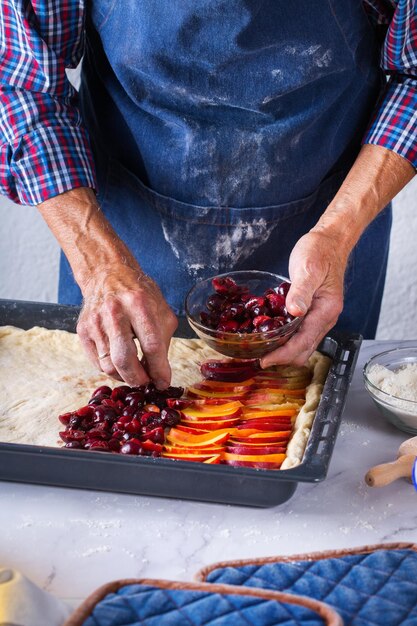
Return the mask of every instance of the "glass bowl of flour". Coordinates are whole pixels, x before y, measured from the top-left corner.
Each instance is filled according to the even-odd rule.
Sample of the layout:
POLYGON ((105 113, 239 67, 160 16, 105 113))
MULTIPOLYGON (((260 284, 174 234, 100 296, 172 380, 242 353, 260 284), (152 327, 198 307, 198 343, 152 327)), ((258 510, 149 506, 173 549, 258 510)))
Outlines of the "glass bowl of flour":
POLYGON ((370 359, 366 364, 363 371, 365 386, 371 397, 380 411, 388 421, 402 431, 416 435, 417 431, 417 346, 397 348, 377 354, 370 359))

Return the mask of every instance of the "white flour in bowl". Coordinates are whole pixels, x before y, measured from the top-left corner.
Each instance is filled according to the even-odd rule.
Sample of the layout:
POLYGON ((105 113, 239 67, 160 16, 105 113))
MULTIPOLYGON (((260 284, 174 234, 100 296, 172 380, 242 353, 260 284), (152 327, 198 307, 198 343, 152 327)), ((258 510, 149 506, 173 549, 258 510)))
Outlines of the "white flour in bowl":
POLYGON ((367 379, 378 389, 372 389, 374 397, 387 417, 398 427, 402 429, 401 423, 407 432, 417 432, 417 363, 408 363, 395 370, 390 370, 384 366, 377 364, 371 366, 367 373, 367 379), (385 394, 389 394, 388 398, 385 394))
MULTIPOLYGON (((417 363, 408 363, 395 370, 390 370, 384 366, 378 364, 372 365, 367 374, 369 381, 378 388, 386 393, 399 398, 417 403, 417 363)), ((411 408, 407 402, 402 408, 411 408)))

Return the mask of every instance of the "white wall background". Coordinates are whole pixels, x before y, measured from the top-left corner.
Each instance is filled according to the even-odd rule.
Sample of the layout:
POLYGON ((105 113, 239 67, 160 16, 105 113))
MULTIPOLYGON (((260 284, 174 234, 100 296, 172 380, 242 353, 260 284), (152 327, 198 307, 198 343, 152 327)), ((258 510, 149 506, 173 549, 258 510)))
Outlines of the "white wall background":
MULTIPOLYGON (((0 221, 1 227, 0 250, 0 298, 17 299, 50 302, 56 301, 59 257, 59 247, 35 208, 17 206, 0 195, 0 221)), ((378 339, 417 339, 417 176, 394 201, 394 221, 388 272, 378 333, 378 339)))

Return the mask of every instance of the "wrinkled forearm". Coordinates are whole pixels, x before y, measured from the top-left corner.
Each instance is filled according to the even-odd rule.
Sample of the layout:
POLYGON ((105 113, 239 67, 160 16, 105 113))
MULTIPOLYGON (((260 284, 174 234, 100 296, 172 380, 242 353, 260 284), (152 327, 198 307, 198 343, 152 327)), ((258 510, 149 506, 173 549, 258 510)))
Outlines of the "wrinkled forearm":
POLYGON ((76 280, 84 294, 92 278, 97 279, 102 272, 107 272, 112 268, 137 265, 126 245, 120 240, 100 209, 93 191, 87 188, 78 188, 56 196, 38 205, 38 209, 58 241, 68 259, 76 280))
POLYGON ((341 254, 348 256, 365 229, 379 213, 401 190, 415 176, 415 170, 409 162, 395 153, 379 146, 371 145, 364 145, 340 189, 312 231, 328 235, 339 249, 341 254))

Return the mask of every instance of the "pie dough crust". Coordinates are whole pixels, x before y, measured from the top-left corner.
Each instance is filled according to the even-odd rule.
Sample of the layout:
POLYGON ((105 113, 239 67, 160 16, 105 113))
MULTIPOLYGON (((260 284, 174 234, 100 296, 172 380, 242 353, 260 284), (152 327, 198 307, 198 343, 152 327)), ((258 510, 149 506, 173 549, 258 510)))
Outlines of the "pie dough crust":
MULTIPOLYGON (((62 445, 58 435, 60 424, 57 419, 60 414, 78 409, 86 404, 95 388, 107 384, 112 387, 122 384, 97 371, 87 358, 77 335, 66 331, 35 327, 27 331, 11 326, 2 326, 0 330, 0 442, 56 447, 62 445)), ((293 434, 288 446, 287 454, 282 469, 293 467, 301 461, 331 360, 316 351, 309 359, 307 366, 312 375, 311 383, 306 390, 306 400, 296 418, 293 434)), ((207 346, 200 339, 185 339, 173 338, 168 355, 172 370, 172 385, 186 387, 201 380, 200 363, 208 359, 219 359, 219 354, 207 346)), ((282 374, 293 375, 302 373, 306 369, 289 366, 278 366, 282 374)))

